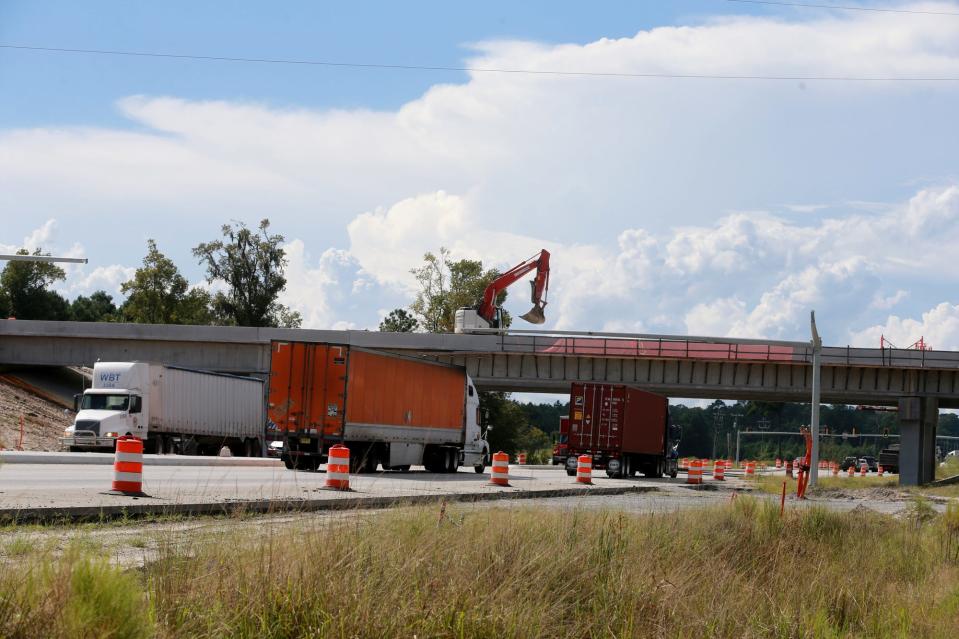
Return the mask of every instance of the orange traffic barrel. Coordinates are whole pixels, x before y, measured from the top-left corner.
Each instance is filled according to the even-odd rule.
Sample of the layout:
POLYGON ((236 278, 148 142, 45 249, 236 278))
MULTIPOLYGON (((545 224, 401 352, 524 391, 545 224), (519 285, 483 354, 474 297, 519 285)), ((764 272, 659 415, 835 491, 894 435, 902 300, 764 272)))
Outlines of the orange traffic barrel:
POLYGON ((754 477, 755 473, 756 466, 756 462, 752 461, 747 461, 745 464, 745 475, 748 479, 754 477))
POLYGON ((880 464, 877 469, 878 476, 882 477, 884 474, 884 469, 880 464))
POLYGON ((694 459, 689 462, 687 480, 687 484, 701 484, 702 482, 703 461, 694 459))
POLYGON ((838 476, 839 472, 839 467, 837 463, 833 462, 830 464, 832 475, 834 476, 838 476))
POLYGON ((341 490, 349 490, 350 451, 347 447, 340 444, 335 444, 328 451, 325 486, 330 489, 341 490))
POLYGON ((860 477, 866 477, 868 471, 868 467, 866 463, 863 463, 860 468, 860 477))
POLYGON ((112 484, 111 493, 135 496, 146 496, 142 491, 143 443, 139 438, 131 436, 122 436, 117 439, 114 466, 114 474, 112 484))
POLYGON ((490 484, 501 486, 509 486, 509 455, 501 451, 492 455, 491 477, 490 484))
POLYGON ((591 484, 592 457, 589 455, 580 455, 577 459, 577 471, 576 482, 586 484, 591 484))
POLYGON ((848 471, 848 477, 854 477, 855 473, 855 468, 854 464, 849 466, 848 471))
POLYGON ((521 465, 525 465, 527 457, 526 453, 518 453, 517 456, 517 464, 521 465))
POLYGON ((713 470, 713 479, 717 481, 724 481, 725 477, 725 469, 726 463, 722 460, 716 460, 713 470))
POLYGON ((775 468, 777 469, 781 469, 782 467, 782 461, 780 458, 776 458, 775 463, 775 468))

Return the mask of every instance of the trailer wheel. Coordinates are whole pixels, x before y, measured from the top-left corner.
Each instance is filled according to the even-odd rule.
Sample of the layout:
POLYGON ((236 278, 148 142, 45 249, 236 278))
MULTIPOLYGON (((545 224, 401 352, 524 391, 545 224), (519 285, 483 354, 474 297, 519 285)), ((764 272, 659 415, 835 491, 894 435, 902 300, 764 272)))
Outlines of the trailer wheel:
POLYGON ((485 464, 480 463, 482 464, 477 464, 473 466, 475 473, 480 474, 482 474, 485 470, 485 464))
POLYGON ((576 470, 572 470, 568 468, 566 468, 566 474, 571 477, 575 476, 577 472, 576 470))
POLYGON ((283 461, 286 468, 286 469, 290 470, 294 470, 295 466, 293 460, 289 457, 284 457, 282 461, 283 461))

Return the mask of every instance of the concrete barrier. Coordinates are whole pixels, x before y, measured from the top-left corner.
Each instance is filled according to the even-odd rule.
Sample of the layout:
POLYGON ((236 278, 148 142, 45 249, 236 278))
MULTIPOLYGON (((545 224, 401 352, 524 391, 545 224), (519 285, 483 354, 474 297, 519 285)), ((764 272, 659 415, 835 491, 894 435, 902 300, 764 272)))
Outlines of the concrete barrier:
MULTIPOLYGON (((114 453, 84 453, 21 451, 0 451, 0 464, 68 464, 91 465, 112 465, 114 461, 114 453)), ((283 466, 282 462, 274 458, 213 457, 208 456, 156 455, 143 455, 143 464, 158 466, 272 466, 283 466)))

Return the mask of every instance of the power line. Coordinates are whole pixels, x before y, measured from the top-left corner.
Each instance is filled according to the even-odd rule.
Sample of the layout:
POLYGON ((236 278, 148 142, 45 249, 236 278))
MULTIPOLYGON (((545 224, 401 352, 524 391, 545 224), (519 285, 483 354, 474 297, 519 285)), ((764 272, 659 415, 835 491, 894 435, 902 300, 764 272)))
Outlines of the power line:
POLYGON ((671 73, 657 72, 642 73, 636 72, 570 71, 512 68, 499 68, 345 62, 335 61, 237 57, 115 50, 69 48, 0 44, 0 48, 6 49, 41 52, 153 58, 242 63, 297 65, 348 68, 455 72, 576 77, 647 78, 779 81, 882 82, 959 82, 959 77, 951 76, 927 77, 890 76, 849 76, 779 75, 671 73))
POLYGON ((727 2, 794 7, 807 8, 819 8, 850 11, 862 11, 888 13, 917 14, 922 15, 951 16, 959 16, 958 12, 943 12, 923 10, 898 9, 892 8, 867 7, 826 4, 801 3, 797 2, 788 2, 769 0, 727 0, 727 2))

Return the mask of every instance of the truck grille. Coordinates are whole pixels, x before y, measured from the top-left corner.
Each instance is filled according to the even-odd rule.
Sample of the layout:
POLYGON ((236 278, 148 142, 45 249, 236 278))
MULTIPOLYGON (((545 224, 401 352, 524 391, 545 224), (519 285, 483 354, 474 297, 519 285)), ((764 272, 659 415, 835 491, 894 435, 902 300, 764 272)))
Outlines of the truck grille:
MULTIPOLYGON (((89 431, 99 436, 99 433, 100 422, 95 420, 78 420, 75 425, 75 431, 89 431)), ((89 432, 81 432, 78 436, 89 436, 89 432)))

